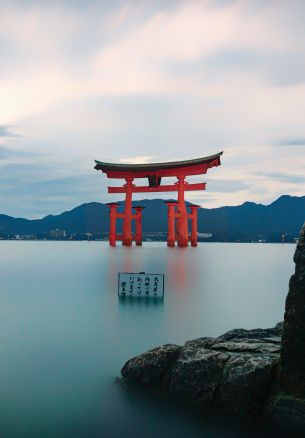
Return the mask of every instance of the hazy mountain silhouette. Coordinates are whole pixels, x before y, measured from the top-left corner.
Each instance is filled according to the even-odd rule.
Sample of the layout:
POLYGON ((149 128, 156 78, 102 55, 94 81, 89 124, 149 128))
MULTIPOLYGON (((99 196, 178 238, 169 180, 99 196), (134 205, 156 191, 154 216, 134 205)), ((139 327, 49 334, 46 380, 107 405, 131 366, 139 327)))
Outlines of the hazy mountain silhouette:
MULTIPOLYGON (((298 236, 301 227, 305 220, 305 196, 299 197, 284 195, 269 205, 265 206, 251 202, 247 202, 238 206, 226 206, 212 209, 200 208, 198 212, 198 232, 208 232, 213 234, 212 241, 248 241, 262 239, 270 241, 280 241, 281 234, 285 233, 288 240, 298 236)), ((94 202, 81 205, 71 210, 58 215, 50 215, 41 219, 31 220, 20 218, 15 218, 5 215, 0 215, 0 234, 32 234, 41 235, 46 234, 55 229, 64 229, 68 234, 75 233, 91 233, 97 235, 107 232, 109 227, 108 207, 101 203, 94 202)), ((135 201, 132 205, 142 205, 146 208, 143 213, 143 232, 167 232, 167 208, 162 199, 149 200, 135 201)))

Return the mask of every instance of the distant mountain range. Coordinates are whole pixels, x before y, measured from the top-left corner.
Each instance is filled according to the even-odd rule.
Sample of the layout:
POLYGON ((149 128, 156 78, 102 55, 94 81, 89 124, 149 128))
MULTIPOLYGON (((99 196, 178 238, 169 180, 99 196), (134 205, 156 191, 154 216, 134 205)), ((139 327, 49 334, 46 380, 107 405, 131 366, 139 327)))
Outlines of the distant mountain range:
MULTIPOLYGON (((300 230, 305 220, 305 196, 299 197, 283 195, 271 204, 266 206, 250 202, 246 202, 239 206, 226 206, 212 209, 200 208, 198 212, 198 232, 212 233, 211 241, 239 241, 244 242, 264 240, 271 242, 280 242, 282 233, 286 235, 286 241, 291 241, 298 236, 300 230)), ((76 207, 71 210, 58 215, 50 215, 41 219, 31 220, 20 218, 15 218, 5 215, 0 215, 0 236, 4 237, 8 235, 35 235, 41 238, 50 234, 52 230, 59 229, 64 230, 69 234, 79 234, 90 233, 96 236, 101 236, 108 232, 109 226, 108 206, 101 203, 93 202, 76 207)), ((158 233, 167 231, 167 208, 162 199, 135 201, 132 205, 142 205, 146 208, 143 213, 143 232, 158 233)))

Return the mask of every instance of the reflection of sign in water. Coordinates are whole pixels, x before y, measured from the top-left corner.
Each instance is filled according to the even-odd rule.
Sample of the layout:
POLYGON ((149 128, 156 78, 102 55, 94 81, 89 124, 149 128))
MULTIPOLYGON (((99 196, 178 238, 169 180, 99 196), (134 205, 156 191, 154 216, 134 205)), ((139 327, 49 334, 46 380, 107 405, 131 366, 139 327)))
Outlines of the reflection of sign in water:
POLYGON ((164 274, 148 274, 141 272, 139 273, 119 273, 118 282, 118 295, 121 297, 127 297, 125 296, 134 297, 159 297, 163 298, 164 294, 164 274))

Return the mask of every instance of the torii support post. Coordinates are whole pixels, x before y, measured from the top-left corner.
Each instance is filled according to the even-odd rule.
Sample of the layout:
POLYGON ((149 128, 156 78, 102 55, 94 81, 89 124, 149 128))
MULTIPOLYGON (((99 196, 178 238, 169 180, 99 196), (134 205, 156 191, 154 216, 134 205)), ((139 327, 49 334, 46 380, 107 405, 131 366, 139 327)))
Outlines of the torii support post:
POLYGON ((178 209, 177 232, 178 247, 188 247, 188 231, 187 212, 184 197, 185 175, 178 175, 178 209))
POLYGON ((190 235, 191 246, 195 247, 196 246, 197 246, 198 239, 197 220, 197 212, 199 207, 200 209, 200 206, 196 205, 189 205, 191 206, 187 206, 190 208, 191 212, 192 213, 188 214, 188 218, 191 219, 191 237, 190 235))
POLYGON ((125 185, 126 189, 125 206, 123 222, 123 228, 122 245, 127 246, 131 246, 132 244, 132 225, 131 227, 132 221, 132 186, 133 178, 127 178, 125 179, 126 183, 125 185))
POLYGON ((118 203, 109 203, 107 204, 110 210, 109 213, 110 219, 109 238, 109 242, 110 246, 116 246, 116 237, 117 239, 116 230, 117 208, 118 208, 120 204, 118 203))
POLYGON ((141 246, 142 244, 142 210, 146 207, 138 206, 134 208, 136 212, 135 225, 135 241, 137 246, 141 246))
POLYGON ((178 204, 178 202, 174 201, 168 201, 166 202, 165 202, 168 208, 168 227, 167 240, 167 244, 170 248, 175 246, 176 235, 175 230, 175 222, 176 214, 175 209, 178 204))

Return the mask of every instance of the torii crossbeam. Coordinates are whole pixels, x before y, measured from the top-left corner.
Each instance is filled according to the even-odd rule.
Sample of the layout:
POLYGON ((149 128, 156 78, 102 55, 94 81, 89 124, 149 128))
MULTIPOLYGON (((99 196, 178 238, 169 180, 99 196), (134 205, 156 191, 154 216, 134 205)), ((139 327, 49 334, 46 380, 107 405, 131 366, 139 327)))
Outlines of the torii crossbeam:
POLYGON ((115 246, 117 240, 122 240, 122 244, 126 246, 131 246, 133 239, 137 245, 142 245, 142 213, 143 207, 135 207, 136 212, 132 213, 132 193, 163 192, 178 192, 178 198, 177 202, 167 202, 168 210, 168 231, 167 242, 168 246, 175 246, 175 241, 181 247, 187 246, 190 240, 192 246, 197 246, 197 210, 199 206, 193 205, 189 206, 191 212, 187 212, 187 208, 185 204, 184 195, 184 191, 202 190, 206 190, 206 183, 189 183, 185 180, 186 176, 204 174, 206 174, 208 169, 220 165, 220 157, 223 151, 216 154, 206 157, 190 160, 171 162, 136 164, 112 163, 101 162, 96 160, 95 169, 100 170, 109 178, 124 179, 126 183, 120 187, 108 187, 108 193, 125 193, 125 208, 123 213, 117 213, 118 203, 109 203, 110 213, 110 223, 109 242, 111 246, 115 246), (161 185, 162 177, 176 177, 178 182, 168 185, 161 185), (137 186, 132 182, 137 178, 148 178, 148 186, 137 186), (116 233, 116 219, 123 219, 123 231, 122 235, 116 233), (132 220, 136 220, 136 228, 135 235, 132 235, 132 220), (188 220, 191 220, 191 235, 188 234, 188 220))

